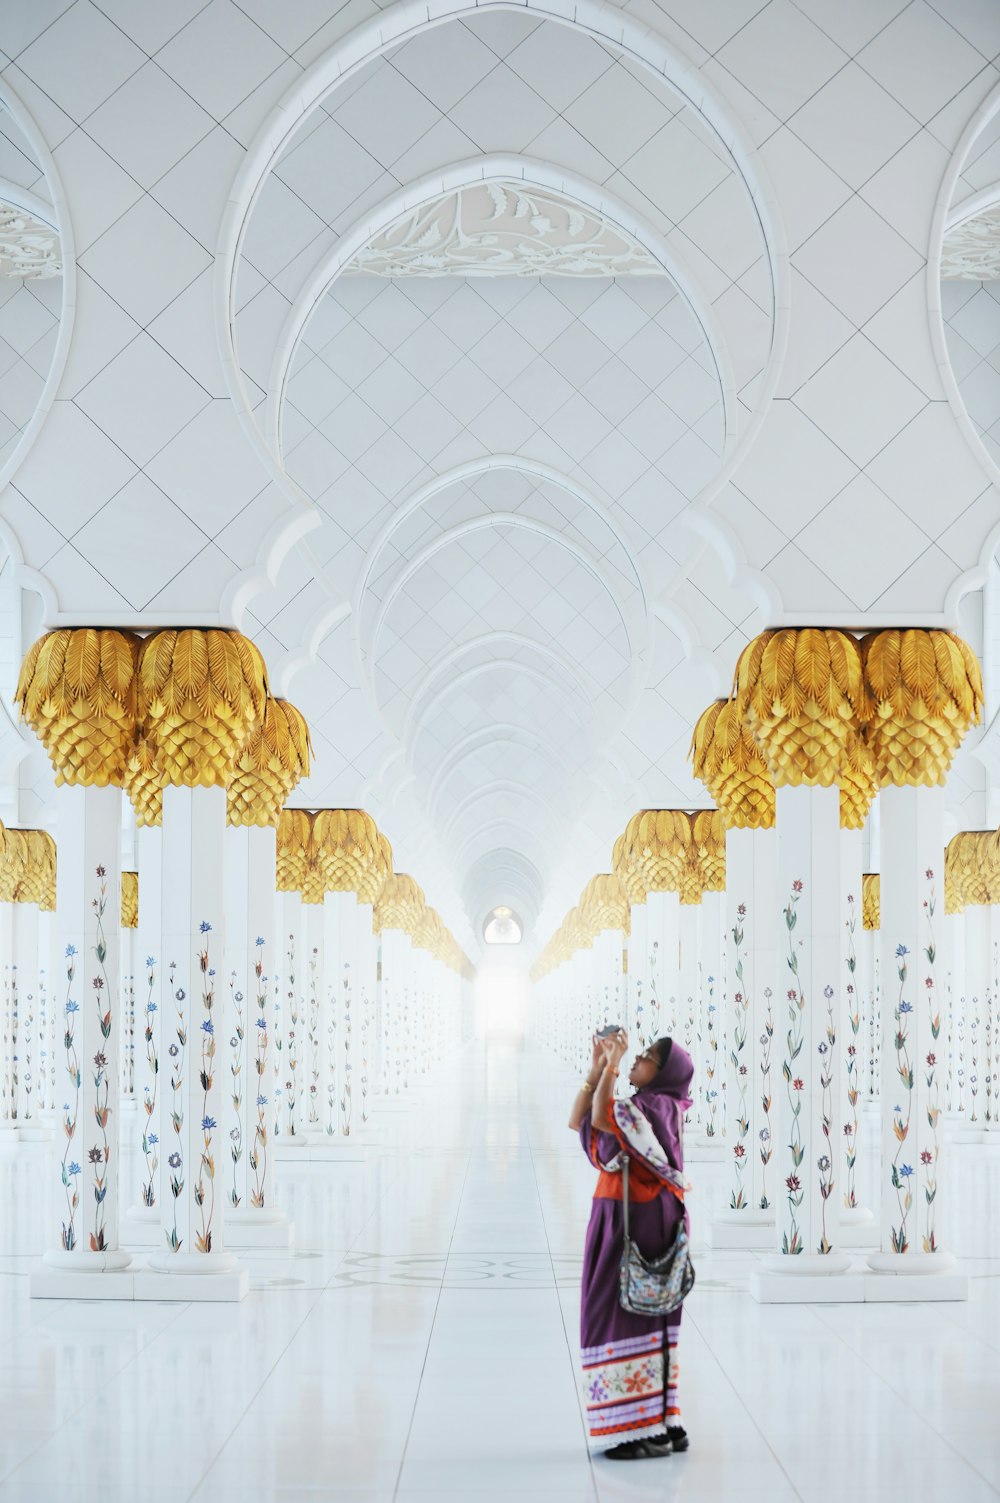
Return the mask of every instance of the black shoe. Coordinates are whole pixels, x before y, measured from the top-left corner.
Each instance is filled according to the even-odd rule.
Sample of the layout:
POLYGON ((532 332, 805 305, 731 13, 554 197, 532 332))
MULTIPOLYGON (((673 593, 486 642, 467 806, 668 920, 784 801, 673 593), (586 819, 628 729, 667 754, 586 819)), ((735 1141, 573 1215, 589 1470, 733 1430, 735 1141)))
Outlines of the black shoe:
POLYGON ((670 1435, 661 1435, 654 1437, 644 1438, 620 1443, 603 1453, 606 1458, 614 1461, 634 1459, 657 1459, 671 1454, 673 1449, 670 1435))
POLYGON ((680 1425, 668 1428, 667 1436, 662 1438, 670 1442, 670 1450, 675 1453, 683 1452, 689 1449, 689 1438, 685 1430, 680 1425))

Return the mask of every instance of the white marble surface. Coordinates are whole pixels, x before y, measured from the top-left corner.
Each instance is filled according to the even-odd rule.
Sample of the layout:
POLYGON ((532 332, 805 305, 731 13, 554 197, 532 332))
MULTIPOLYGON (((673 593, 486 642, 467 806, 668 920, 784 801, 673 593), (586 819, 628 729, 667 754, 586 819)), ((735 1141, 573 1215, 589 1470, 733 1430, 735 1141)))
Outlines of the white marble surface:
POLYGON ((564 1125, 574 1079, 504 1038, 471 1048, 440 1075, 423 1079, 403 1112, 384 1113, 380 1143, 332 1163, 281 1163, 284 1204, 297 1229, 294 1251, 244 1253, 252 1291, 240 1306, 29 1301, 28 1272, 55 1224, 45 1147, 24 1144, 0 1154, 0 1396, 0 1503, 263 1503, 345 1498, 345 1503, 510 1498, 522 1503, 658 1502, 879 1503, 894 1496, 979 1503, 1000 1498, 1000 1439, 994 1422, 1000 1361, 1000 1258, 994 1245, 997 1150, 957 1148, 955 1185, 967 1207, 956 1226, 955 1249, 972 1288, 968 1305, 759 1307, 746 1290, 761 1253, 705 1250, 703 1228, 723 1197, 722 1166, 696 1165, 691 1206, 699 1245, 699 1284, 688 1303, 682 1337, 682 1403, 693 1446, 686 1456, 620 1466, 588 1459, 575 1385, 578 1272, 593 1175, 564 1125))

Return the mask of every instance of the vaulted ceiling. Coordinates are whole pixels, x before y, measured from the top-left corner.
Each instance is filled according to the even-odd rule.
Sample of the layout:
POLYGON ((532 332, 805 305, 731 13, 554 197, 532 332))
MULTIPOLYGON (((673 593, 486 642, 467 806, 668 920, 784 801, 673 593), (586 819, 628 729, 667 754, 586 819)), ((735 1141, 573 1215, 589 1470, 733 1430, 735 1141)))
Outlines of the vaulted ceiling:
MULTIPOLYGON (((209 1, 152 9, 123 0, 12 0, 0 69, 0 261, 7 204, 21 219, 21 248, 49 237, 46 276, 0 275, 0 520, 11 559, 0 577, 27 585, 25 631, 45 620, 236 621, 259 639, 278 687, 308 714, 318 754, 300 802, 368 805, 451 924, 475 932, 494 905, 508 903, 542 939, 638 805, 703 802, 684 761, 692 719, 727 680, 747 635, 773 621, 953 620, 997 524, 1000 322, 988 280, 936 283, 935 256, 998 182, 1000 19, 972 0, 827 7, 814 0, 669 1, 579 8, 568 25, 555 5, 435 4, 419 24, 399 5, 209 1)), ((34 759, 22 771, 27 805, 46 802, 48 772, 34 759)), ((972 815, 983 778, 965 766, 955 800, 972 815)))

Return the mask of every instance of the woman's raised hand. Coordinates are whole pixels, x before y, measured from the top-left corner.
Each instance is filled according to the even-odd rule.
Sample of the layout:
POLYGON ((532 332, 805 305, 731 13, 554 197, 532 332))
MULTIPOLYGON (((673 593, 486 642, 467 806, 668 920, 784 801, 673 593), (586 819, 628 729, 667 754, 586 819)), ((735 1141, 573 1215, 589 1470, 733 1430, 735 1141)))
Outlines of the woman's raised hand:
POLYGON ((595 1074, 600 1072, 604 1065, 606 1057, 606 1052, 605 1047, 607 1040, 599 1037, 596 1032, 592 1037, 592 1059, 591 1064, 592 1070, 595 1074))
POLYGON ((628 1035, 624 1029, 619 1029, 616 1033, 603 1040, 605 1051, 604 1057, 606 1065, 616 1068, 628 1049, 628 1035))

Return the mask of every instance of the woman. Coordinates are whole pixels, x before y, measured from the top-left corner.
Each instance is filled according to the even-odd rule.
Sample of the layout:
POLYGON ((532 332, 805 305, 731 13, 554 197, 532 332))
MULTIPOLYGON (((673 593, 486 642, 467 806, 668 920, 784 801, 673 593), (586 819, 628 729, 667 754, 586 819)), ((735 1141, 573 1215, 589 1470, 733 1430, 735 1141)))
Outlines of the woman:
POLYGON ((628 1154, 630 1233, 646 1258, 662 1255, 672 1243, 684 1213, 682 1128, 694 1066, 689 1055, 670 1038, 661 1038, 636 1057, 628 1079, 636 1091, 628 1101, 613 1099, 618 1067, 628 1047, 627 1035, 622 1030, 606 1039, 595 1036, 591 1068, 574 1102, 569 1124, 599 1172, 586 1241, 582 1287, 581 1340, 585 1400, 591 1444, 614 1460, 660 1457, 688 1449, 677 1398, 677 1348, 681 1311, 655 1318, 626 1312, 619 1303, 620 1269, 623 1248, 622 1161, 628 1154))

